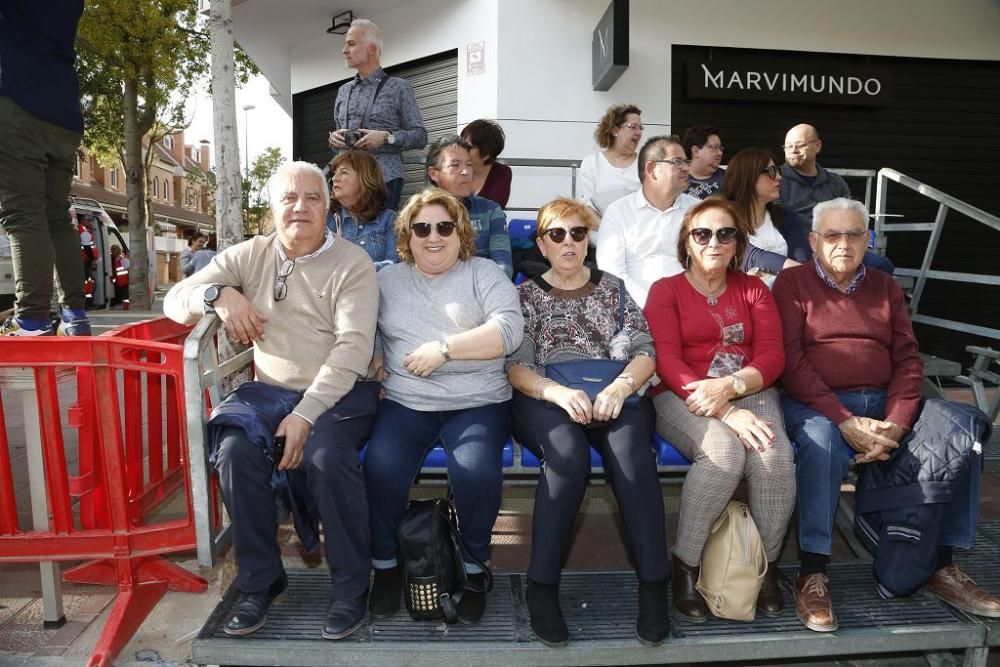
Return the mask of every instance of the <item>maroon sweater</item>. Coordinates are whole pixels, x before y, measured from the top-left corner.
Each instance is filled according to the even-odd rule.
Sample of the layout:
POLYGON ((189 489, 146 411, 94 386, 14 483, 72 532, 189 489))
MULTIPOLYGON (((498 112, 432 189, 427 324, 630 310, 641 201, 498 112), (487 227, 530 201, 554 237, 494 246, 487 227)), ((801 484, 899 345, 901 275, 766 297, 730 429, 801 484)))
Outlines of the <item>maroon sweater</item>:
POLYGON ((781 380, 785 389, 794 398, 838 424, 852 416, 833 392, 878 389, 887 390, 886 420, 907 429, 911 429, 920 408, 922 377, 922 362, 906 308, 903 292, 888 273, 869 270, 857 290, 848 295, 825 284, 817 274, 813 262, 781 271, 772 289, 783 324, 786 364, 781 380))

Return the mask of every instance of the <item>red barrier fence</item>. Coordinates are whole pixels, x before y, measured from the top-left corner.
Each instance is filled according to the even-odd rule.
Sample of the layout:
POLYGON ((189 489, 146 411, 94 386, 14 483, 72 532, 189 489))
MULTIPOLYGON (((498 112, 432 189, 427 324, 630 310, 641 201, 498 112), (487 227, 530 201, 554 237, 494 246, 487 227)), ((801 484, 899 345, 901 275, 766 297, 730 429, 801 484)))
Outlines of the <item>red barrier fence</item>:
POLYGON ((120 591, 88 664, 109 666, 167 590, 206 591, 207 582, 159 556, 196 547, 187 447, 182 344, 190 329, 162 319, 124 327, 108 335, 92 338, 8 338, 0 342, 0 528, 0 562, 89 561, 64 573, 67 581, 116 585, 120 591), (26 446, 43 469, 31 471, 34 500, 47 506, 47 522, 36 513, 34 528, 22 525, 14 483, 14 472, 21 461, 13 461, 4 410, 14 410, 18 393, 24 410, 26 446), (37 427, 31 407, 31 400, 37 402, 37 427), (75 444, 76 474, 71 474, 75 444), (165 507, 166 500, 184 500, 165 507))

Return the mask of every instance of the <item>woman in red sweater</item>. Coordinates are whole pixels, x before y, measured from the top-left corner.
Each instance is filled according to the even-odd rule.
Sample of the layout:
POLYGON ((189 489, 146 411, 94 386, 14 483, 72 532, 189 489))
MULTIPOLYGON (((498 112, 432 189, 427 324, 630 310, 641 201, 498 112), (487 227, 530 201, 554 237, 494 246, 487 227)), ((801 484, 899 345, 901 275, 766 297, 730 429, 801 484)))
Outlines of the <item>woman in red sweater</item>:
POLYGON ((742 477, 747 479, 751 512, 760 532, 769 564, 756 608, 768 616, 779 615, 784 607, 775 565, 795 499, 795 481, 792 449, 784 430, 778 394, 771 386, 783 370, 784 356, 780 317, 769 291, 761 280, 737 271, 748 240, 738 221, 740 213, 730 201, 711 197, 688 210, 682 223, 676 252, 686 271, 653 284, 644 309, 656 348, 656 365, 661 384, 653 391, 658 433, 677 447, 693 463, 683 486, 678 532, 673 561, 673 600, 676 611, 696 623, 707 618, 708 609, 695 587, 699 574, 702 552, 712 525, 726 506, 742 477))

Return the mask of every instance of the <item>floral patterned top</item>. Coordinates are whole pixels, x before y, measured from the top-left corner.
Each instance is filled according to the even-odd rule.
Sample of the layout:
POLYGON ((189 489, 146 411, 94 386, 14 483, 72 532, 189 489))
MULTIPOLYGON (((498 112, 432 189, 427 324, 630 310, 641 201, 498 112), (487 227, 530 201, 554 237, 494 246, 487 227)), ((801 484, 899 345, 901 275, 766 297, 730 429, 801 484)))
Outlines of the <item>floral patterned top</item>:
POLYGON ((644 315, 619 278, 592 268, 588 284, 574 290, 562 290, 551 285, 540 277, 523 283, 518 287, 525 328, 522 343, 507 360, 507 367, 516 364, 524 365, 544 375, 543 366, 550 363, 578 359, 613 359, 629 363, 637 354, 656 358, 651 335, 644 315), (624 298, 623 326, 619 327, 619 312, 624 298))

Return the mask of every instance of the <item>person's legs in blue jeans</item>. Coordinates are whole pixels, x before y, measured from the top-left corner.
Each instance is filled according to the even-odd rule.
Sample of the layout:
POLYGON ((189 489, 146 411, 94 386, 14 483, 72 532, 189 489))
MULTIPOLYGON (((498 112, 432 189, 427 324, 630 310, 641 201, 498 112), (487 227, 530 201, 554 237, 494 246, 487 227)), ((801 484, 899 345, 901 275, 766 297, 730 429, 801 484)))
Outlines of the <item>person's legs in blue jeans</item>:
POLYGON ((387 192, 387 199, 386 208, 391 210, 398 211, 400 210, 401 197, 404 183, 404 179, 400 177, 386 182, 387 192))
MULTIPOLYGON (((499 511, 502 494, 502 455, 503 447, 510 434, 510 401, 442 413, 441 440, 447 454, 448 479, 453 491, 462 540, 470 556, 485 563, 489 560, 492 529, 499 511)), ((476 572, 479 567, 466 563, 467 571, 476 572)))
POLYGON ((364 468, 370 515, 373 566, 380 569, 391 568, 397 564, 397 536, 400 520, 405 512, 412 482, 419 469, 425 455, 437 438, 440 431, 440 413, 415 411, 391 400, 383 399, 379 404, 375 422, 365 455, 364 468))
MULTIPOLYGON (((782 404, 788 438, 796 443, 796 478, 798 490, 797 498, 799 514, 799 550, 817 554, 831 555, 833 525, 838 503, 841 482, 847 473, 849 463, 855 452, 844 440, 838 426, 818 412, 795 400, 783 391, 782 404)), ((884 392, 879 391, 837 392, 841 402, 853 415, 881 418, 884 412, 884 392)))

